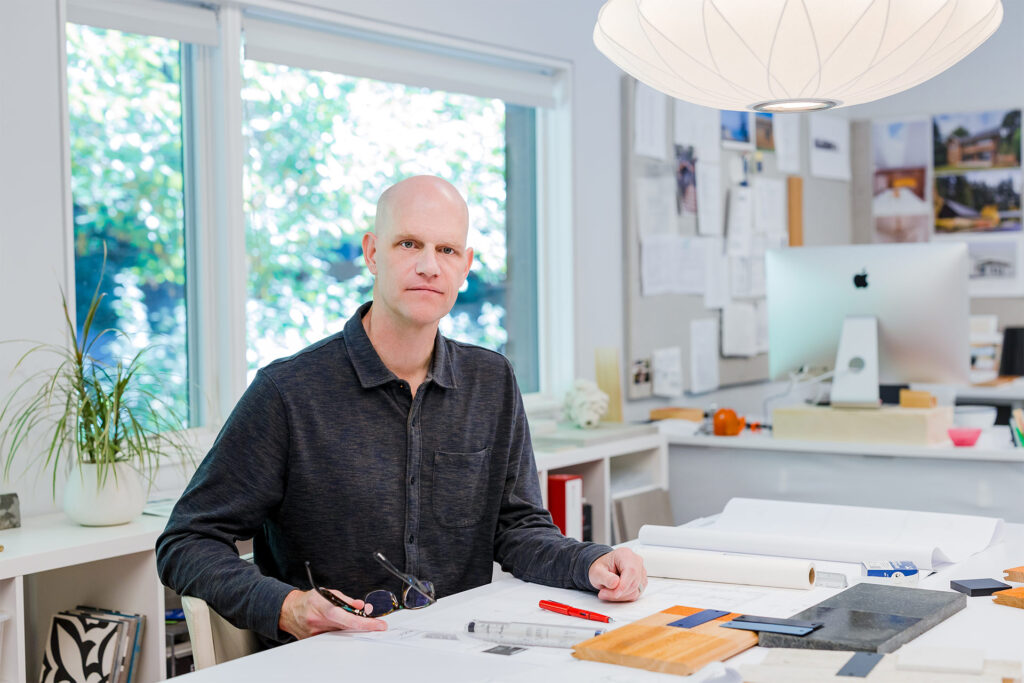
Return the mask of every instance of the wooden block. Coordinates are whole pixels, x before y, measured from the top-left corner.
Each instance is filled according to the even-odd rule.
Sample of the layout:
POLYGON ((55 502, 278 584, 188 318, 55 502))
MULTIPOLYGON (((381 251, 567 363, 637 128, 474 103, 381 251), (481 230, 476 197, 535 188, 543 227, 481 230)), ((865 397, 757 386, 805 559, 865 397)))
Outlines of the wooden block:
POLYGON ((1017 587, 1011 589, 1000 591, 993 594, 993 601, 997 604, 1024 609, 1024 587, 1017 587))
POLYGON ((676 675, 691 675, 711 662, 723 660, 757 645, 757 635, 749 631, 725 628, 720 625, 735 618, 740 614, 731 613, 689 629, 667 625, 685 616, 701 612, 702 608, 675 606, 575 645, 573 656, 580 659, 616 664, 676 675))
POLYGON ((1010 581, 1024 583, 1024 566, 1020 566, 1004 570, 1004 579, 1010 581))
POLYGON ((909 408, 933 408, 938 404, 935 396, 929 392, 925 391, 914 391, 907 389, 900 389, 899 396, 899 406, 909 408))
POLYGON ((623 422, 622 412, 621 381, 619 366, 619 349, 612 347, 595 348, 596 382, 600 389, 609 396, 609 405, 608 412, 601 419, 607 422, 623 422))
POLYGON ((801 176, 787 176, 788 235, 790 247, 803 246, 803 180, 801 176))
POLYGON ((679 419, 697 422, 702 422, 704 418, 704 412, 701 408, 678 407, 665 407, 659 408, 651 409, 649 419, 653 420, 672 419, 679 419))
POLYGON ((927 445, 948 442, 947 429, 953 425, 953 408, 949 406, 939 406, 932 408, 906 408, 895 406, 883 406, 877 409, 834 408, 826 406, 796 405, 774 409, 773 414, 773 437, 780 439, 813 440, 839 442, 884 443, 911 445, 927 445))

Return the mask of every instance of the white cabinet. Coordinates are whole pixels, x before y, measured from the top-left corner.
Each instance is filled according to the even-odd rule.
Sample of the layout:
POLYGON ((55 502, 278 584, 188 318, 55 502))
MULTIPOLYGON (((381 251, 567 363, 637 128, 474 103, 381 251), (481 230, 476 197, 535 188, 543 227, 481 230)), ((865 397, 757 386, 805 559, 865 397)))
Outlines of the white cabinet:
POLYGON ((157 575, 154 544, 166 523, 166 517, 142 516, 132 523, 111 527, 81 527, 61 513, 24 519, 21 528, 0 531, 0 544, 5 548, 0 554, 0 610, 11 616, 5 625, 0 646, 0 682, 38 681, 45 642, 53 613, 81 604, 146 615, 138 681, 153 681, 165 679, 165 659, 164 590, 157 575))
POLYGON ((651 432, 635 425, 623 425, 619 427, 603 424, 600 432, 581 433, 580 439, 592 438, 601 439, 599 443, 576 446, 566 443, 559 444, 557 438, 546 435, 536 436, 534 448, 542 494, 547 505, 547 474, 568 473, 581 475, 583 480, 583 496, 593 507, 593 539, 596 543, 611 543, 611 511, 613 502, 617 498, 660 488, 668 489, 668 454, 666 437, 656 432, 651 432))

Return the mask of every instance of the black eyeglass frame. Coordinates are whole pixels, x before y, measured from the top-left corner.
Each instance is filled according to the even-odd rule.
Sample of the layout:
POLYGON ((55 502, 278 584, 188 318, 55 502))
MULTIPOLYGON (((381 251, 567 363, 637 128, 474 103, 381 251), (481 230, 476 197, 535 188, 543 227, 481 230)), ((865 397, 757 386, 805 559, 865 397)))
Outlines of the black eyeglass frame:
MULTIPOLYGON (((392 604, 392 609, 383 613, 367 613, 361 609, 357 609, 346 603, 329 590, 318 585, 313 579, 309 561, 305 561, 305 566, 309 583, 315 591, 333 605, 343 609, 358 616, 373 618, 383 616, 399 609, 421 609, 436 602, 433 585, 422 581, 411 575, 400 572, 381 552, 374 552, 372 557, 389 572, 404 583, 406 587, 403 591, 401 604, 392 591, 385 589, 377 589, 368 593, 366 597, 378 591, 390 593, 392 604), (409 590, 415 590, 427 600, 426 604, 413 607, 407 606, 409 590)), ((370 602, 364 598, 364 603, 370 602)))

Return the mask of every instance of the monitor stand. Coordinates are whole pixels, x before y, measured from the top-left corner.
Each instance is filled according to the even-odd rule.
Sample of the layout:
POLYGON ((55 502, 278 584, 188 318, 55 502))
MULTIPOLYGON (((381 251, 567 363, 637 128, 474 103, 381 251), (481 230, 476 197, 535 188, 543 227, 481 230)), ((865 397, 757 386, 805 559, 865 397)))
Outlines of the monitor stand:
POLYGON ((875 316, 847 316, 844 320, 836 357, 835 368, 831 389, 830 405, 840 408, 871 408, 875 409, 880 408, 878 348, 878 324, 875 316))

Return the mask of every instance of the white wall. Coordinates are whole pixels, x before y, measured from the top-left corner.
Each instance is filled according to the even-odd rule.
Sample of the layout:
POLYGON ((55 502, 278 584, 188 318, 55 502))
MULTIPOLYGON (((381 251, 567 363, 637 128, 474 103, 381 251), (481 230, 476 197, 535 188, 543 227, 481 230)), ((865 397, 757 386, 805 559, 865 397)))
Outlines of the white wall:
MULTIPOLYGON (((65 285, 64 194, 61 181, 64 160, 61 139, 58 73, 57 3, 28 0, 11 0, 3 4, 0 25, 0 115, 0 340, 31 339, 62 343, 59 287, 65 285)), ((30 476, 13 485, 0 483, 0 491, 17 490, 24 514, 46 509, 51 497, 48 478, 44 472, 40 477, 30 476)), ((42 367, 36 363, 14 377, 8 373, 26 347, 13 344, 0 344, 0 401, 30 371, 42 367)), ((15 464, 11 475, 19 475, 26 465, 20 461, 15 464)), ((6 458, 6 450, 0 453, 0 463, 6 458)))

